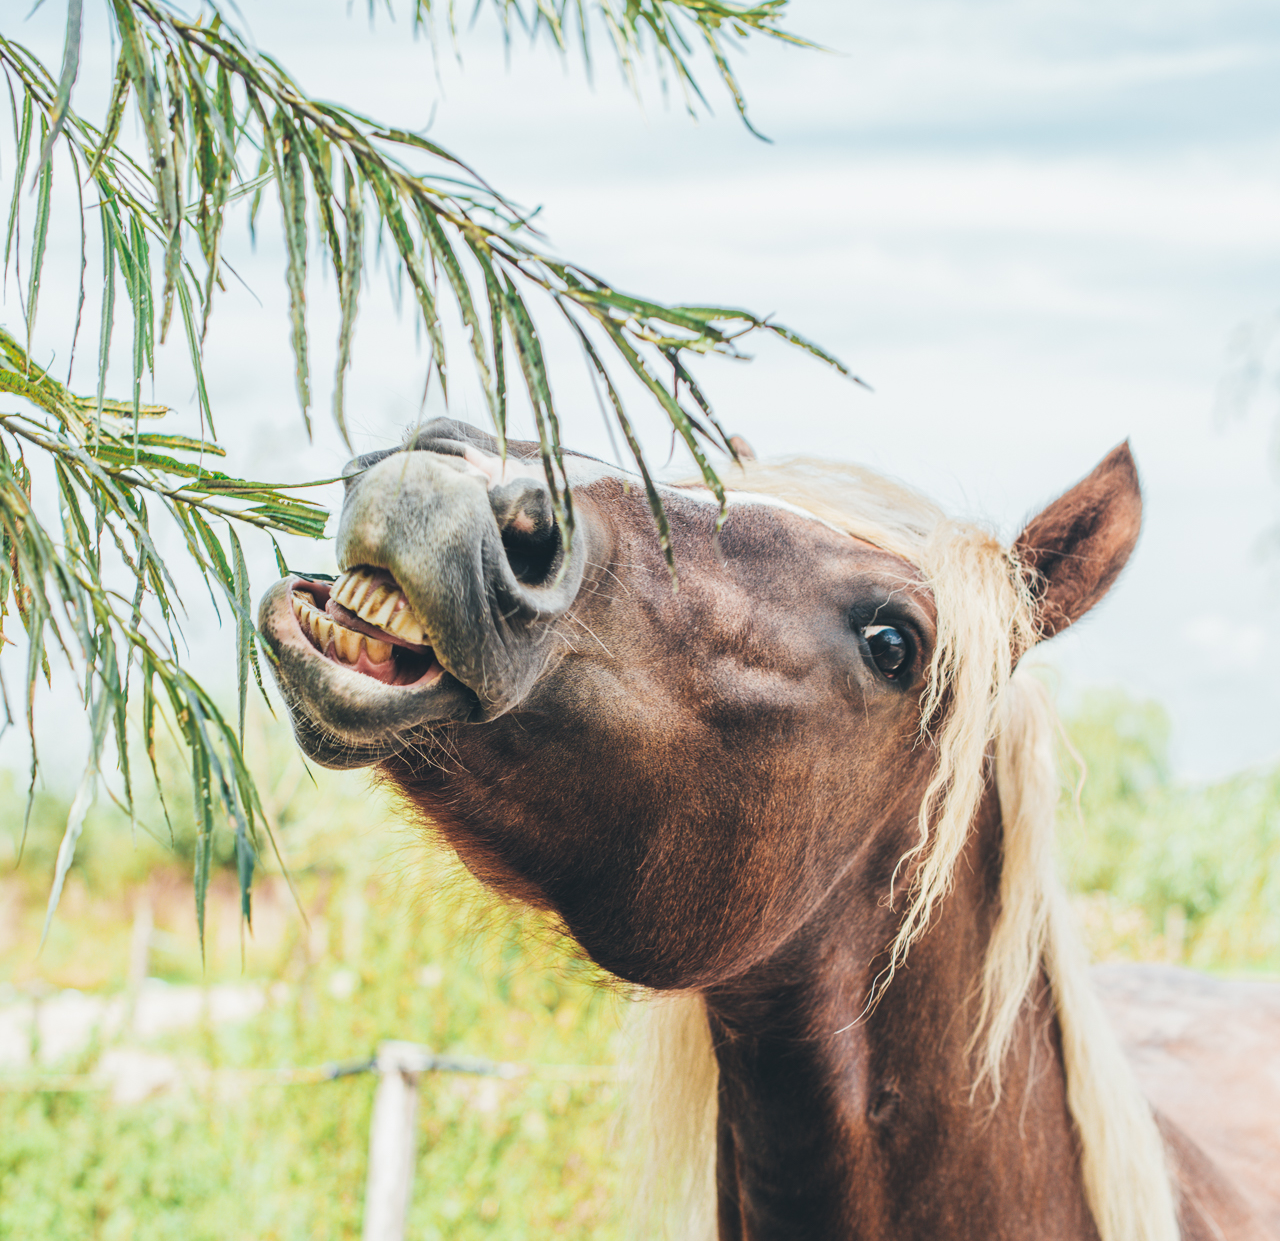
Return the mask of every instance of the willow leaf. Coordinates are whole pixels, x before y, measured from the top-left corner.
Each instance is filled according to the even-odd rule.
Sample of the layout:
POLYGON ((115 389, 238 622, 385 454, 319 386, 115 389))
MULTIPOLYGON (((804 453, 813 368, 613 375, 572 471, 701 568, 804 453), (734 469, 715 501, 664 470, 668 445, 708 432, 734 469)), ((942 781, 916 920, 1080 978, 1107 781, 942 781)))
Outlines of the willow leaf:
POLYGON ((101 617, 100 626, 101 644, 99 663, 104 690, 110 705, 116 745, 117 765, 121 775, 125 807, 132 822, 134 818, 134 804, 128 740, 128 663, 125 667, 125 675, 121 675, 118 650, 112 634, 111 615, 99 608, 101 617))
POLYGON ((93 540, 82 512, 68 462, 59 460, 54 462, 55 473, 58 483, 63 507, 64 525, 64 543, 73 546, 78 539, 81 551, 96 579, 98 567, 94 555, 93 540), (65 530, 68 517, 77 538, 73 539, 70 531, 65 530))
POLYGON ((121 54, 117 59, 114 81, 100 142, 92 157, 86 177, 89 181, 96 179, 105 159, 115 146, 118 138, 120 126, 127 104, 131 83, 125 59, 121 54))
POLYGON ((642 479, 650 509, 658 533, 660 546, 672 580, 673 589, 678 590, 678 579, 672 545, 669 521, 659 493, 651 475, 637 436, 610 375, 590 338, 574 318, 565 310, 565 316, 573 327, 598 378, 603 382, 615 414, 642 479))
POLYGON ((271 535, 271 540, 273 547, 277 568, 282 578, 290 576, 291 572, 277 540, 271 535))
POLYGON ((447 395, 447 364, 443 337, 436 308, 434 294, 422 265, 420 256, 404 215, 398 195, 385 171, 357 153, 358 165, 372 187, 383 220, 387 225, 415 291, 432 346, 433 359, 440 378, 442 389, 447 395))
POLYGON ((210 112, 210 119, 218 129, 222 145, 216 154, 217 166, 211 187, 206 185, 199 210, 208 214, 200 223, 202 245, 208 267, 204 292, 204 307, 200 338, 203 343, 206 336, 213 302, 213 288, 219 277, 221 236, 225 217, 225 208, 230 200, 230 187, 236 168, 234 139, 230 136, 235 132, 234 106, 231 93, 230 78, 223 66, 219 65, 217 71, 216 91, 210 112))
MULTIPOLYGON (((66 826, 56 859, 53 881, 47 905, 40 943, 41 949, 47 939, 54 915, 59 904, 67 874, 74 859, 75 852, 88 812, 96 798, 98 774, 97 763, 97 746, 100 742, 99 725, 95 717, 94 728, 94 749, 71 805, 66 826)), ((99 716, 105 700, 99 699, 99 716)))
POLYGON ((255 630, 251 618, 252 599, 247 565, 239 539, 233 526, 227 523, 232 552, 233 588, 236 605, 236 637, 239 704, 239 742, 243 747, 250 654, 255 630))
POLYGON ((6 233, 4 268, 7 275, 10 260, 12 244, 18 229, 20 195, 29 157, 34 114, 31 95, 24 93, 21 121, 15 128, 16 167, 6 233))
POLYGON ((295 375, 298 396, 309 438, 311 431, 309 408, 311 403, 306 324, 306 266, 307 242, 306 198, 303 162, 296 134, 284 113, 279 112, 276 119, 279 139, 278 154, 275 140, 270 141, 269 149, 277 175, 284 225, 287 258, 286 277, 290 298, 291 342, 295 358, 295 375))
POLYGON ((335 197, 329 169, 317 135, 305 126, 298 126, 293 131, 300 153, 310 172, 320 218, 337 279, 340 285, 342 278, 342 251, 337 231, 333 207, 335 197))
POLYGON ((28 341, 32 338, 35 322, 48 233, 53 171, 53 162, 51 157, 40 165, 37 175, 37 198, 36 217, 32 241, 32 248, 26 309, 26 326, 28 341))
POLYGON ((102 210, 100 216, 103 239, 102 248, 102 260, 104 272, 103 296, 100 319, 98 362, 98 382, 95 405, 95 423, 100 423, 103 411, 111 341, 114 323, 115 296, 116 254, 117 243, 113 231, 115 224, 110 210, 102 210))
POLYGON ((176 286, 188 347, 188 352, 196 382, 196 389, 202 429, 207 425, 210 435, 216 435, 212 411, 205 380, 200 339, 197 332, 190 291, 183 275, 179 273, 176 286))
POLYGON ((626 339, 616 325, 606 321, 605 325, 619 351, 641 381, 665 408, 672 423, 680 434, 699 468, 704 480, 719 502, 720 510, 717 520, 717 531, 723 523, 728 509, 723 485, 702 451, 688 414, 652 374, 644 361, 626 339))
POLYGON ((175 843, 173 828, 159 772, 156 749, 156 714, 157 704, 154 683, 157 672, 157 663, 151 652, 143 650, 141 654, 142 706, 141 721, 144 747, 149 763, 154 785, 169 832, 169 838, 171 846, 175 843))
POLYGON ((353 451, 345 414, 345 384, 351 358, 351 351, 364 263, 363 243, 364 225, 363 203, 358 180, 351 166, 344 162, 345 220, 346 245, 340 272, 340 299, 341 321, 338 339, 333 401, 333 415, 344 444, 353 451))
POLYGON ((565 565, 574 532, 574 516, 572 495, 564 475, 558 423, 547 378, 540 342, 532 320, 517 291, 507 281, 502 288, 502 303, 506 322, 510 327, 533 410, 539 437, 539 449, 551 497, 553 510, 566 547, 565 565))
POLYGON ((155 433, 140 433, 137 438, 139 444, 214 455, 220 457, 226 457, 226 450, 212 441, 180 435, 155 433))
POLYGON ((456 254, 435 214, 423 208, 419 200, 414 200, 421 227, 433 255, 444 271, 454 294, 465 329, 470 341, 474 359, 482 386, 492 414, 494 410, 493 380, 489 370, 487 350, 482 327, 473 302, 467 280, 456 254))
POLYGON ((59 77, 53 111, 39 157, 39 164, 44 165, 50 158, 53 146, 61 133, 67 119, 72 88, 78 74, 81 48, 83 8, 83 0, 68 0, 66 33, 62 68, 59 77))
POLYGON ((116 239, 122 243, 118 251, 126 278, 126 285, 132 307, 133 318, 132 387, 132 409, 135 425, 140 413, 142 380, 144 373, 153 369, 152 341, 154 334, 154 315, 151 278, 150 251, 143 228, 133 216, 129 219, 129 238, 126 244, 123 232, 116 234, 116 239))
POLYGON ((199 734, 190 726, 186 729, 187 743, 192 752, 192 792, 197 830, 193 878, 196 901, 197 928, 201 945, 202 965, 204 960, 205 922, 207 892, 211 876, 211 860, 214 829, 213 802, 210 771, 210 755, 200 743, 199 734))
POLYGON ((499 452, 504 458, 506 453, 506 382, 504 344, 504 317, 502 289, 486 245, 468 237, 468 245, 482 272, 490 314, 490 333, 493 357, 492 415, 499 442, 499 452))

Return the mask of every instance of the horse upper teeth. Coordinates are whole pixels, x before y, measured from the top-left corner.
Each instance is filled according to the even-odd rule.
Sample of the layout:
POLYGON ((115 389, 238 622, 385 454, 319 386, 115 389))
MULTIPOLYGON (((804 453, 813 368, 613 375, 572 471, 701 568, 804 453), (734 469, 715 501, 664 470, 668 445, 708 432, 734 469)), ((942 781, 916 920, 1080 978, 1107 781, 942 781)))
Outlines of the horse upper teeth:
POLYGON ((425 629, 412 611, 404 594, 379 571, 366 568, 358 568, 346 572, 332 585, 331 598, 364 620, 412 644, 423 645, 429 642, 425 629))
POLYGON ((383 663, 392 657, 393 645, 346 628, 338 624, 316 607, 313 598, 308 592, 295 590, 292 595, 292 605, 303 629, 310 634, 320 650, 326 653, 331 645, 337 657, 345 663, 356 664, 363 648, 369 661, 375 664, 383 663))

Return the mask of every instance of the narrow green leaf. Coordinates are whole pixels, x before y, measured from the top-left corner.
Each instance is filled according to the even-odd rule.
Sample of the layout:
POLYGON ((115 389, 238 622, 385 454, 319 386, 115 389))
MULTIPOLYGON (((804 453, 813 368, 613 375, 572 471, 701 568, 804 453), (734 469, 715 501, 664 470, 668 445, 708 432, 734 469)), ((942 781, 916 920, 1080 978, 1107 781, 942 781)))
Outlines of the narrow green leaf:
MULTIPOLYGON (((188 733, 188 743, 192 751, 193 798, 197 830, 194 864, 194 881, 198 935, 201 947, 202 964, 204 960, 205 923, 207 892, 211 877, 211 860, 214 826, 209 754, 192 728, 188 733)), ((186 710, 194 710, 193 703, 186 710)))
POLYGON ((59 78, 54 106, 48 132, 45 137, 39 157, 39 162, 42 166, 50 159, 52 148, 67 120, 72 88, 78 74, 81 47, 83 0, 68 0, 67 22, 62 69, 59 78))
POLYGON ((720 510, 717 520, 717 531, 723 523, 728 509, 722 482, 712 468, 701 448, 688 415, 673 396, 657 381, 643 360, 614 323, 606 319, 602 323, 613 339, 615 345, 634 373, 656 398, 666 411, 671 422, 681 436, 698 466, 704 480, 719 502, 720 510))
POLYGON ((423 200, 419 198, 414 200, 420 224, 433 256, 445 272, 454 295, 472 348, 473 356, 486 398, 490 405, 491 416, 495 416, 493 382, 489 371, 486 344, 480 322, 474 306, 467 280, 460 263, 434 212, 425 207, 423 200))
POLYGON ((183 179, 187 164, 184 101, 186 94, 183 88, 178 58, 170 51, 165 58, 165 78, 168 96, 165 135, 167 142, 163 166, 155 170, 165 181, 166 209, 170 213, 164 251, 164 279, 160 325, 160 341, 164 343, 171 318, 174 294, 180 277, 182 259, 183 179))
POLYGON ((140 445, 161 447, 222 457, 226 457, 226 450, 215 442, 181 435, 154 433, 142 433, 137 436, 137 441, 140 445))
POLYGON ((486 245, 468 238, 469 247, 482 270, 490 313, 490 334, 494 360, 493 371, 492 414, 498 438, 500 455, 505 458, 506 452, 506 374, 504 350, 504 315, 502 290, 486 245))
POLYGON ((130 89, 130 79, 125 57, 121 54, 117 59, 114 82, 100 141, 86 175, 86 180, 96 179, 106 157, 116 144, 130 89))
POLYGON ((397 194, 384 170, 356 150, 357 163, 373 190, 383 220, 386 224, 402 260, 403 270, 409 274, 432 346, 432 357, 444 391, 447 396, 447 365, 444 342, 435 303, 435 297, 407 223, 397 194))
POLYGON ((282 578, 290 576, 290 571, 287 565, 285 558, 277 540, 271 535, 271 540, 278 570, 282 578))
POLYGON ((236 631, 239 719, 239 741, 243 747, 250 655, 254 631, 254 627, 250 619, 252 602, 248 571, 241 545, 233 524, 228 522, 228 531, 232 552, 233 590, 236 603, 236 631))
MULTIPOLYGON (((33 236, 26 309, 26 329, 29 347, 33 334, 48 233, 53 169, 53 161, 49 159, 40 165, 37 176, 38 180, 36 219, 33 236)), ((42 133, 45 124, 42 120, 42 133)))
POLYGON ((20 196, 29 155, 33 121, 33 112, 31 94, 24 94, 21 121, 15 130, 16 164, 6 235, 4 269, 7 277, 12 245, 18 228, 20 196))
POLYGON ((291 341, 295 358, 295 375, 298 396, 309 438, 311 434, 310 413, 310 385, 306 323, 306 278, 307 244, 306 199, 303 162, 296 133, 283 110, 277 113, 276 124, 279 134, 279 152, 273 139, 267 139, 277 176, 283 214, 287 257, 286 278, 290 296, 291 341))
POLYGON ((234 576, 219 539, 198 509, 188 507, 186 515, 209 554, 210 562, 219 585, 230 600, 234 601, 235 595, 234 576))
POLYGON ((136 425, 140 414, 142 381, 144 373, 153 373, 154 307, 149 246, 141 224, 135 215, 129 218, 129 243, 121 248, 119 255, 127 278, 126 283, 133 311, 133 362, 132 413, 136 425))
POLYGON ((678 589, 678 580, 667 515, 656 486, 652 478, 637 436, 610 375, 588 335, 577 321, 562 305, 565 316, 579 337, 581 344, 599 379, 603 382, 618 422, 643 481, 648 502, 659 536, 659 542, 672 579, 673 589, 678 589))
POLYGON ((100 214, 103 237, 102 250, 102 259, 104 271, 104 283, 101 313, 98 361, 98 385, 94 423, 100 426, 103 410, 112 332, 114 323, 116 252, 119 242, 116 235, 117 223, 111 211, 104 208, 100 214))
POLYGON ((502 303, 506 321, 510 327, 533 410, 539 437, 539 450, 551 497, 553 510, 566 548, 565 565, 574 534, 574 521, 572 495, 564 476, 563 451, 559 436, 559 425, 555 412, 538 334, 521 297, 508 280, 502 284, 502 303))
POLYGON ((340 275, 340 298, 341 320, 338 340, 333 401, 333 414, 344 444, 353 451, 345 414, 345 381, 350 364, 353 335, 364 262, 363 244, 364 224, 364 204, 356 174, 344 160, 344 178, 345 200, 344 209, 346 244, 340 275))
POLYGON ((143 700, 142 709, 142 725, 144 745, 149 762, 155 787, 169 831, 170 844, 174 844, 174 833, 159 773, 156 749, 156 712, 157 702, 153 683, 157 672, 156 661, 149 651, 143 650, 141 660, 143 700))
POLYGON ((94 556, 94 543, 81 510, 68 462, 55 460, 54 467, 63 506, 64 542, 73 547, 78 540, 81 554, 97 579, 97 565, 94 556), (71 520, 72 530, 67 529, 67 518, 71 520))
POLYGON ((88 812, 96 798, 99 760, 102 740, 105 731, 107 698, 101 694, 93 705, 91 733, 91 754, 69 812, 67 825, 58 851, 53 882, 47 906, 40 944, 44 945, 64 887, 66 876, 74 859, 75 851, 88 812))
POLYGON ((183 275, 179 273, 175 282, 188 346, 188 352, 195 377, 202 431, 207 424, 210 435, 216 435, 204 374, 202 338, 197 333, 190 291, 183 275))
POLYGON ((232 136, 235 132, 235 121, 229 74, 224 65, 218 64, 216 93, 209 112, 210 122, 218 129, 220 144, 205 157, 216 162, 216 167, 212 169, 202 162, 201 184, 203 190, 198 218, 198 230, 208 269, 204 291, 203 319, 200 336, 202 343, 206 336, 213 299, 214 284, 219 282, 220 246, 226 206, 230 199, 230 186, 236 171, 235 144, 232 136))
POLYGON ((67 147, 73 168, 73 177, 76 187, 78 202, 77 218, 80 243, 80 262, 78 274, 78 296, 67 366, 67 379, 68 385, 72 380, 75 357, 81 327, 86 296, 87 251, 88 245, 83 186, 80 176, 80 157, 76 147, 72 144, 67 147))
POLYGON ((313 188, 321 224, 323 229, 322 238, 327 244, 339 286, 342 280, 342 251, 337 231, 334 208, 334 194, 329 165, 329 144, 310 128, 303 124, 293 128, 299 152, 311 174, 313 188))

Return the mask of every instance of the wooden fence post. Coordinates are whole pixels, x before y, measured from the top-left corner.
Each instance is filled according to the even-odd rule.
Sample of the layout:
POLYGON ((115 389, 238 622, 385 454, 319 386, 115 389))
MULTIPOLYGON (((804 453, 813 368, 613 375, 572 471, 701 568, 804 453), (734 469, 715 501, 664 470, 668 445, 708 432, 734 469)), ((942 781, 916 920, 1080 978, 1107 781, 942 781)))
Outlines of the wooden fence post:
POLYGON ((403 1241, 411 1196, 416 1150, 416 1123, 419 1077, 433 1064, 432 1052, 422 1045, 388 1039, 379 1045, 375 1065, 379 1078, 371 1125, 367 1184, 363 1224, 363 1241, 403 1241))

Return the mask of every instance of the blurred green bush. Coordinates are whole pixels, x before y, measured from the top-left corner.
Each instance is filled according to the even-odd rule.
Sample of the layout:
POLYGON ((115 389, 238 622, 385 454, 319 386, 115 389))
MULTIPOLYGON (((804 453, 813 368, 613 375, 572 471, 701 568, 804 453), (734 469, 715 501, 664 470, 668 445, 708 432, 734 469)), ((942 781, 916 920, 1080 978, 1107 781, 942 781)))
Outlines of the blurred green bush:
POLYGON ((1077 800, 1072 789, 1079 766, 1068 753, 1063 758, 1068 780, 1059 822, 1059 840, 1066 879, 1078 894, 1096 955, 1161 956, 1170 961, 1216 971, 1280 971, 1280 768, 1250 770, 1206 786, 1183 785, 1171 779, 1168 760, 1169 725, 1164 711, 1155 703, 1135 701, 1116 691, 1087 694, 1067 722, 1066 734, 1085 771, 1077 800))
MULTIPOLYGON (((405 1038, 444 1051, 540 1065, 614 1066, 626 1000, 541 917, 488 901, 446 852, 403 823, 365 774, 307 773, 286 730, 257 723, 249 749, 298 894, 274 873, 255 883, 254 932, 242 939, 235 876, 229 864, 211 887, 205 968, 194 929, 184 789, 165 787, 176 836, 172 849, 157 805, 137 832, 110 804, 94 807, 98 830, 85 833, 49 941, 36 957, 48 885, 68 805, 54 796, 38 797, 21 868, 0 878, 0 1019, 54 988, 116 993, 125 989, 140 916, 152 927, 147 973, 178 988, 201 982, 258 986, 264 1007, 251 1019, 221 1025, 209 1019, 145 1041, 145 1050, 191 1072, 191 1085, 129 1105, 101 1092, 31 1092, 4 1088, 31 1077, 0 1064, 0 1238, 220 1241, 360 1237, 373 1075, 314 1084, 281 1085, 202 1073, 206 1069, 310 1066, 368 1056, 382 1038, 405 1038)), ((504 1080, 437 1075, 424 1080, 410 1236, 417 1238, 615 1237, 620 1200, 613 1134, 619 1086, 613 1081, 504 1080)), ((26 796, 0 776, 0 815, 17 833, 26 796)), ((44 1068, 91 1074, 104 1048, 93 1038, 76 1055, 44 1068)))

